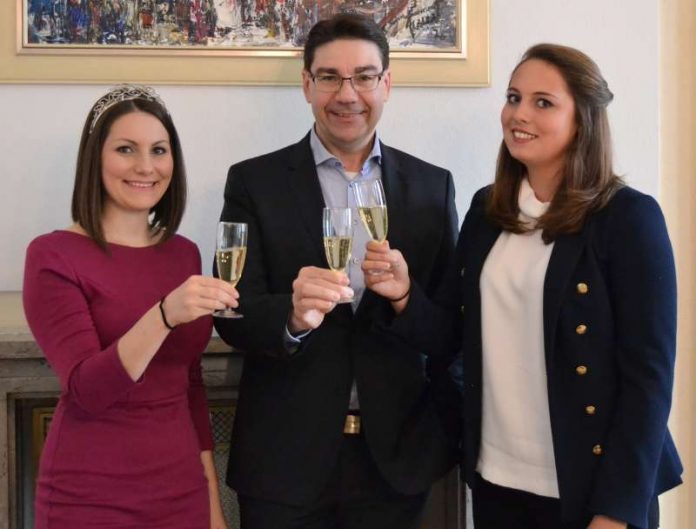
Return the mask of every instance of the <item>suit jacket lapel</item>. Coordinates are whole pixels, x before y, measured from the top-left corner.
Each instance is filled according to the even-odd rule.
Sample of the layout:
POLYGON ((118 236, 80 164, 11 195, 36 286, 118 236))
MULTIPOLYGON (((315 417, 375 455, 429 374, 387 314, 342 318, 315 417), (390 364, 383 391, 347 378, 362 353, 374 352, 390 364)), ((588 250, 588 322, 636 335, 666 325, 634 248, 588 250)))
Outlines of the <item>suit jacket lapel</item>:
POLYGON ((584 247, 586 229, 577 234, 565 235, 556 238, 547 269, 544 285, 543 309, 545 354, 548 363, 552 355, 555 345, 556 326, 562 302, 570 280, 575 269, 584 247))
POLYGON ((301 218, 310 239, 312 247, 317 251, 320 262, 325 264, 325 259, 323 245, 322 220, 322 211, 325 205, 309 140, 310 135, 308 133, 295 147, 290 156, 287 175, 289 188, 295 196, 293 201, 297 206, 297 215, 301 218))

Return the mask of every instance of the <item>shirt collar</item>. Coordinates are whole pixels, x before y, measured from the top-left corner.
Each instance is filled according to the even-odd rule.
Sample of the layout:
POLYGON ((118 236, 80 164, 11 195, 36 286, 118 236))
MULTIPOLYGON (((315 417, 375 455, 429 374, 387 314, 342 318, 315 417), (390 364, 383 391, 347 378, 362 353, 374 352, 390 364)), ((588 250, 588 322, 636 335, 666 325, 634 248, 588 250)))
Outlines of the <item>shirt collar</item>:
POLYGON ((521 180, 518 198, 518 203, 521 214, 525 217, 525 220, 535 221, 541 217, 548 209, 550 205, 550 202, 541 202, 535 195, 534 191, 526 177, 521 180))
MULTIPOLYGON (((330 160, 335 160, 340 162, 323 144, 316 133, 314 125, 310 133, 310 146, 312 151, 316 167, 330 160)), ((376 130, 373 146, 363 166, 374 159, 376 163, 381 164, 381 150, 378 132, 376 130)))

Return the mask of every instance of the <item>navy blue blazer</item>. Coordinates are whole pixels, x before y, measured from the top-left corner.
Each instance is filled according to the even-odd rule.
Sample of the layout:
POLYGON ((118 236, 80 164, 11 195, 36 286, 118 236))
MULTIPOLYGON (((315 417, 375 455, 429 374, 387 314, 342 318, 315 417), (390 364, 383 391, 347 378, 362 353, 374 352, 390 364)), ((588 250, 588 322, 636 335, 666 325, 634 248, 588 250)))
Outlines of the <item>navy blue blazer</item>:
MULTIPOLYGON (((664 218, 655 200, 627 186, 618 191, 607 206, 589 217, 580 233, 557 237, 546 273, 544 288, 544 337, 549 405, 555 458, 563 519, 580 520, 594 514, 604 514, 642 528, 647 527, 647 512, 653 497, 681 483, 682 466, 667 427, 672 395, 676 334, 676 283, 674 262, 664 218)), ((416 286, 407 308, 392 328, 436 356, 456 347, 461 347, 464 411, 462 462, 467 482, 473 486, 480 445, 482 366, 481 314, 479 282, 482 267, 501 230, 486 217, 485 206, 488 188, 477 191, 461 229, 454 260, 436 308, 416 286)), ((500 332, 505 332, 505 322, 500 321, 500 332)))

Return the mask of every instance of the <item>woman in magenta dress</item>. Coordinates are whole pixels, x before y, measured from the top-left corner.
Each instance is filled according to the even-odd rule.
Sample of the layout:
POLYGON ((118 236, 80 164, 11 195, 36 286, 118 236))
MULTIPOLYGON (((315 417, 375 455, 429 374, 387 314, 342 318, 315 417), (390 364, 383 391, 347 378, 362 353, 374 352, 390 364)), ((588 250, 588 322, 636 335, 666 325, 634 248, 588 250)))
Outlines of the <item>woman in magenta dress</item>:
POLYGON ((72 205, 73 226, 38 237, 28 246, 24 283, 24 307, 31 330, 60 381, 61 393, 41 459, 36 495, 36 529, 91 527, 112 528, 225 529, 212 456, 213 446, 200 362, 212 329, 211 311, 237 305, 237 291, 222 280, 201 276, 200 254, 194 243, 176 234, 185 206, 186 180, 178 134, 163 103, 151 87, 118 86, 96 102, 87 118, 80 143, 72 205))

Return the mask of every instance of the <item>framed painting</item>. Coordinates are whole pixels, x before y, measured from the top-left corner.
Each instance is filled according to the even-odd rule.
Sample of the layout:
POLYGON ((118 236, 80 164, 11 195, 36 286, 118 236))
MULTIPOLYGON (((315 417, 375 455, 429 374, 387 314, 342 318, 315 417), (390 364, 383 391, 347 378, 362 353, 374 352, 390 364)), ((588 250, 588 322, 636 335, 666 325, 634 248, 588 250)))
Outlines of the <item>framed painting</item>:
POLYGON ((389 40, 395 84, 407 86, 480 86, 489 84, 489 0, 1 0, 0 5, 0 83, 101 83, 138 82, 158 84, 203 84, 290 85, 300 83, 302 46, 309 30, 316 21, 341 11, 359 12, 371 17, 383 28, 389 40))

